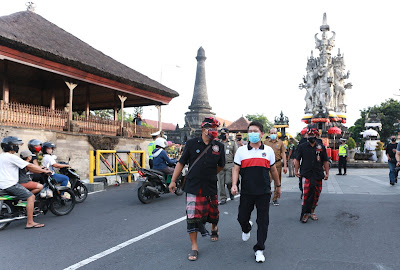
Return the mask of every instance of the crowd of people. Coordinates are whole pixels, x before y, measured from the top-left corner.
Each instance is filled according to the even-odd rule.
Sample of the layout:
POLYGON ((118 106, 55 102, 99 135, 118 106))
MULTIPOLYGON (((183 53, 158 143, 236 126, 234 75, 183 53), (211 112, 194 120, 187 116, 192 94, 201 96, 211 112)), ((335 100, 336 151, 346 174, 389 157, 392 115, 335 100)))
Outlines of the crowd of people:
POLYGON ((176 180, 186 165, 188 165, 184 188, 186 196, 187 231, 191 242, 191 249, 188 255, 188 260, 195 261, 199 256, 199 249, 197 241, 198 232, 203 236, 210 236, 211 241, 218 241, 219 235, 219 206, 225 204, 230 200, 234 200, 236 195, 240 192, 240 199, 237 219, 241 228, 243 241, 249 241, 253 224, 250 219, 254 206, 257 210, 257 241, 253 248, 256 261, 261 263, 265 261, 264 253, 268 230, 270 201, 274 206, 279 206, 278 200, 281 195, 281 173, 286 174, 289 168, 289 177, 298 177, 302 193, 302 204, 300 221, 306 223, 309 219, 318 220, 315 210, 318 202, 322 187, 322 181, 329 178, 329 165, 326 149, 319 138, 317 129, 310 127, 303 141, 298 143, 292 138, 283 140, 279 139, 275 128, 269 130, 269 136, 265 137, 263 124, 255 121, 251 122, 248 127, 246 141, 241 133, 235 133, 235 139, 230 138, 228 128, 219 129, 220 123, 212 117, 206 117, 201 125, 202 131, 201 136, 187 141, 178 160, 170 159, 165 151, 167 147, 166 140, 159 132, 153 134, 153 140, 149 145, 150 163, 153 169, 163 170, 166 174, 172 174, 171 182, 169 186, 170 192, 174 192, 176 188, 176 180), (211 232, 206 229, 206 222, 211 223, 211 232), (175 169, 164 169, 174 163, 175 169), (274 185, 273 193, 270 186, 273 181, 274 185))
POLYGON ((18 199, 26 202, 27 221, 25 229, 41 228, 46 225, 34 222, 33 218, 35 197, 43 188, 41 182, 43 174, 52 174, 52 177, 63 186, 67 186, 69 179, 66 175, 56 174, 54 168, 70 167, 65 164, 60 164, 56 162, 57 157, 54 154, 55 144, 48 142, 43 143, 39 140, 33 139, 28 142, 28 150, 21 151, 20 156, 14 155, 19 152, 19 148, 23 144, 22 140, 14 136, 9 136, 1 139, 1 147, 3 151, 0 155, 0 189, 4 190, 18 199), (41 153, 42 157, 41 166, 39 164, 38 157, 41 153))

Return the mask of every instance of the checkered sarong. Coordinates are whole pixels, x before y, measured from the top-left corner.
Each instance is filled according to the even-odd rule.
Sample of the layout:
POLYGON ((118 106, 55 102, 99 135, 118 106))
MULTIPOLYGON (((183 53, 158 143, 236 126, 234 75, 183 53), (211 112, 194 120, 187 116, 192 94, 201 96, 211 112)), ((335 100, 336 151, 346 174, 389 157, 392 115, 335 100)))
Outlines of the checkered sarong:
POLYGON ((316 208, 322 189, 322 179, 320 180, 311 180, 304 177, 302 179, 303 192, 302 209, 302 214, 312 213, 311 212, 311 210, 316 208))
POLYGON ((219 220, 218 199, 218 195, 207 196, 203 196, 200 188, 199 194, 197 195, 186 193, 186 203, 187 225, 187 230, 189 233, 194 232, 200 232, 203 236, 208 235, 208 232, 203 225, 207 222, 217 224, 219 220))

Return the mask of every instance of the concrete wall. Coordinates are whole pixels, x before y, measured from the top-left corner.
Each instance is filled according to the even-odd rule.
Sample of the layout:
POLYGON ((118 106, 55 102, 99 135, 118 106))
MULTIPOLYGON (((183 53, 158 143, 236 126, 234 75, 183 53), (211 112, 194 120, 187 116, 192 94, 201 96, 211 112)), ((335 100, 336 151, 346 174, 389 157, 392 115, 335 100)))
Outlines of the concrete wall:
MULTIPOLYGON (((83 134, 73 134, 65 132, 58 132, 38 129, 20 128, 4 126, 0 126, 0 139, 1 139, 7 136, 18 136, 24 143, 20 149, 20 151, 28 149, 28 141, 32 139, 40 139, 42 142, 49 141, 53 142, 56 146, 55 154, 59 161, 63 161, 67 162, 70 157, 70 165, 76 170, 82 179, 88 178, 89 170, 89 151, 94 150, 88 141, 88 136, 83 134)), ((115 150, 144 150, 146 153, 146 166, 148 166, 148 159, 147 146, 150 141, 149 139, 127 138, 119 137, 119 142, 115 150)), ((121 158, 125 160, 125 156, 121 155, 121 158)))

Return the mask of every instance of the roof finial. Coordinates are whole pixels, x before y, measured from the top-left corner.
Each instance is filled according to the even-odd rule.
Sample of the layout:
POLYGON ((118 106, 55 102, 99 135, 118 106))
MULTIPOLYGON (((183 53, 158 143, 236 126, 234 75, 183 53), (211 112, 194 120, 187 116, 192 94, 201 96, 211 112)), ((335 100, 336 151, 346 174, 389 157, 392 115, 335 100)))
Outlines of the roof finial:
POLYGON ((35 7, 36 7, 35 3, 31 2, 27 2, 26 4, 27 8, 27 11, 35 12, 35 7))
POLYGON ((323 16, 323 21, 322 25, 327 25, 327 20, 326 13, 324 13, 323 16))

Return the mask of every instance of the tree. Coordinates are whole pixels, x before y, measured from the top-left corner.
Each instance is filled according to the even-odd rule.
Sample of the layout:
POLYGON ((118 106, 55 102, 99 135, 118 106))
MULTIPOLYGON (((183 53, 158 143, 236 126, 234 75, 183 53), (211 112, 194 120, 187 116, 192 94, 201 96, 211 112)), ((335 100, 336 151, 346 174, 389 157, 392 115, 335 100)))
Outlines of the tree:
POLYGON ((264 132, 268 132, 273 126, 273 123, 268 120, 266 116, 263 115, 265 114, 259 114, 249 115, 249 114, 245 117, 250 121, 256 121, 260 122, 263 126, 264 128, 264 132))
POLYGON ((365 118, 372 109, 380 115, 380 119, 382 126, 382 130, 378 133, 380 133, 381 141, 386 142, 391 135, 397 134, 398 128, 398 120, 400 120, 400 103, 393 99, 389 99, 379 105, 377 105, 361 110, 361 117, 355 121, 354 126, 350 127, 349 130, 352 134, 352 138, 353 137, 357 143, 361 143, 362 139, 359 133, 365 130, 365 118))

